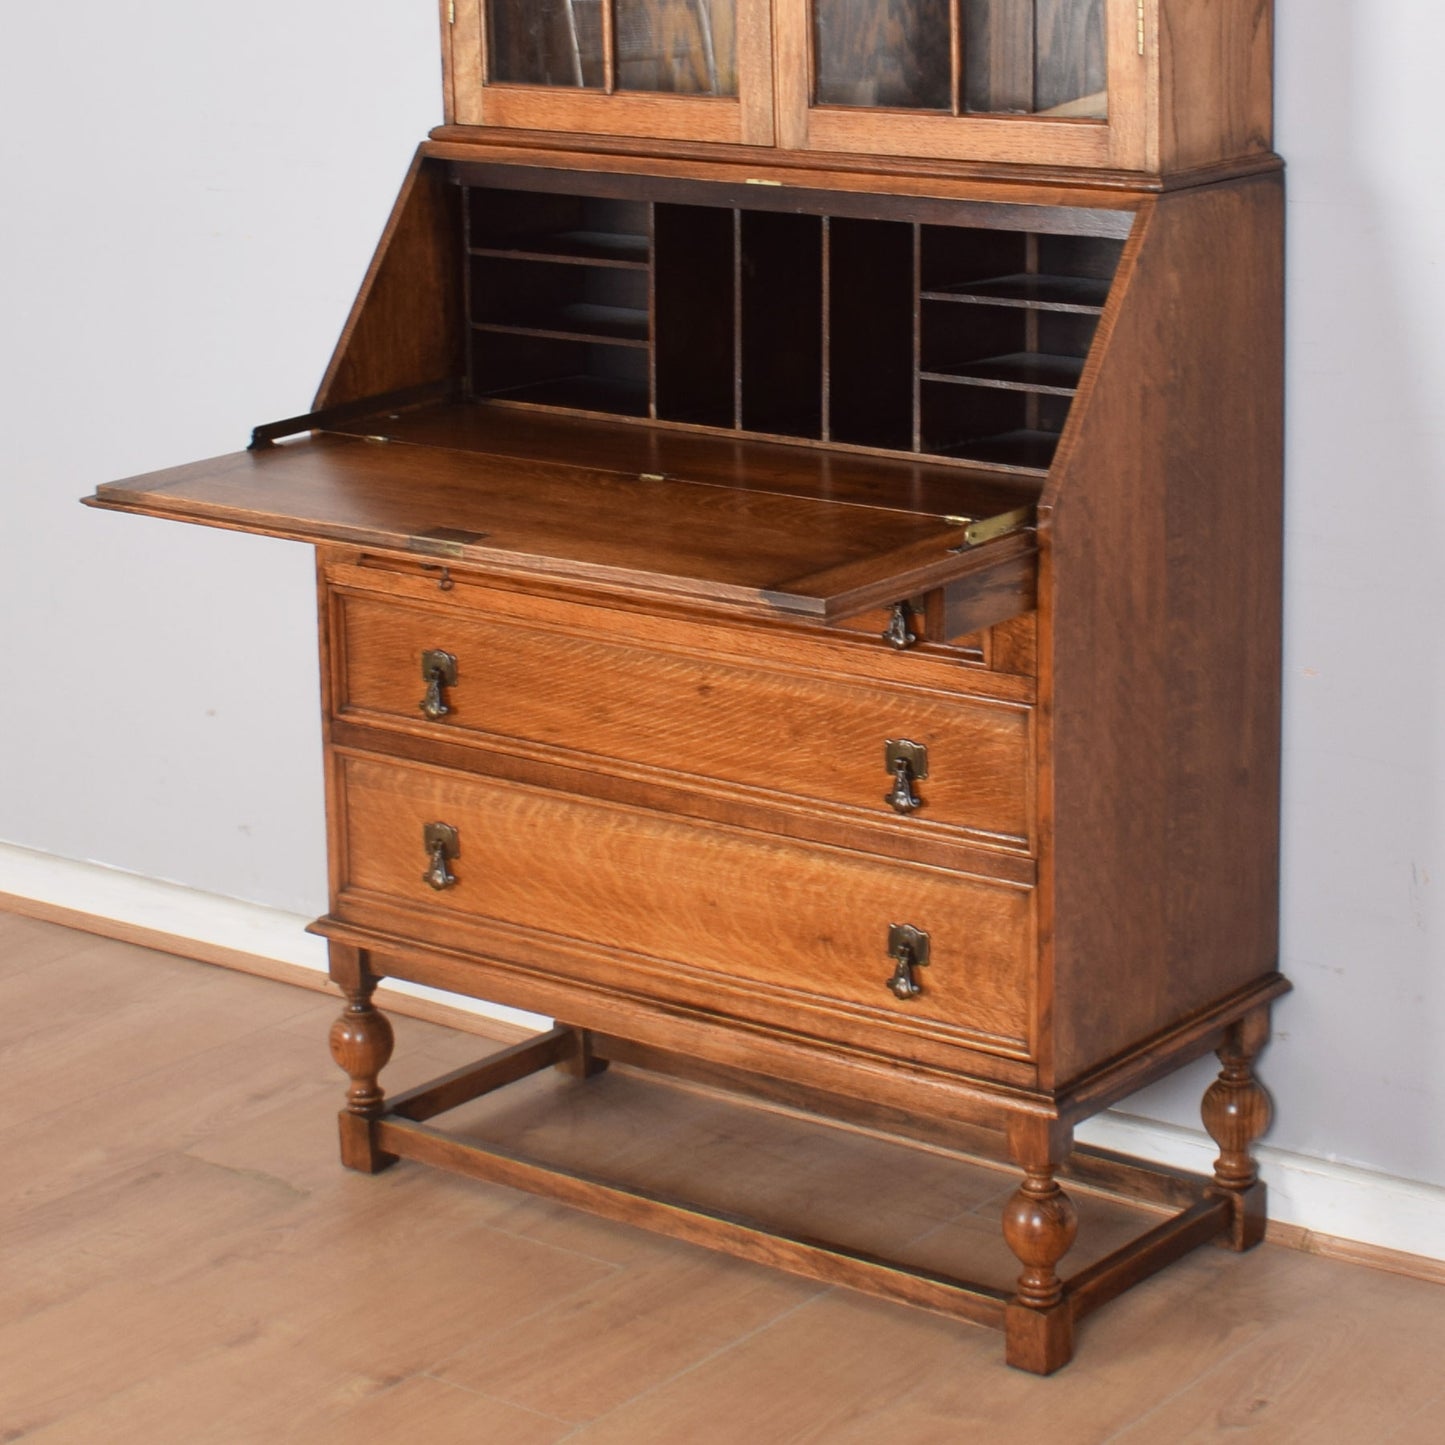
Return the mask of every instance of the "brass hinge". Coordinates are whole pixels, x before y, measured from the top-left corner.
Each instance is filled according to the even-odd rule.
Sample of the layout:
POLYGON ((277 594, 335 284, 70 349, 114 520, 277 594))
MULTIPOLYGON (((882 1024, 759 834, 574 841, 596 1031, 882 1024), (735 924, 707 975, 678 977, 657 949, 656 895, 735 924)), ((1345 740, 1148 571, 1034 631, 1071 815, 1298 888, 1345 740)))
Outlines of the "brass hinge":
POLYGON ((1023 507, 982 519, 959 516, 947 516, 943 520, 952 526, 962 526, 966 528, 963 542, 950 550, 957 552, 962 552, 1029 525, 1033 519, 1032 507, 1023 507))
POLYGON ((1146 38, 1146 27, 1145 0, 1137 0, 1137 39, 1138 55, 1142 57, 1146 52, 1145 44, 1146 38))
MULTIPOLYGON (((455 0, 449 0, 447 16, 449 25, 455 25, 456 21, 456 5, 455 0)), ((1142 26, 1142 0, 1141 1, 1141 28, 1142 26)))

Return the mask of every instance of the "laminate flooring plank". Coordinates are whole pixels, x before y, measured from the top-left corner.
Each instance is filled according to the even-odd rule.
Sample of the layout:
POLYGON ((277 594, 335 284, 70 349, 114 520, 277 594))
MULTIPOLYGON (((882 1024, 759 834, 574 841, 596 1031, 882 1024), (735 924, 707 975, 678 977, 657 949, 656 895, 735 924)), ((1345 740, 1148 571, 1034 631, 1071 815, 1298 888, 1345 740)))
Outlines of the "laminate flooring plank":
POLYGON ((572 1425, 424 1376, 417 1375, 343 1410, 311 1415, 283 1438, 304 1445, 403 1445, 403 1441, 429 1445, 550 1445, 572 1433, 572 1425))
MULTIPOLYGON (((256 1034, 311 1006, 290 989, 278 990, 264 980, 231 974, 228 988, 217 991, 183 975, 173 988, 156 995, 147 989, 67 1031, 65 1049, 56 1048, 52 1024, 65 1003, 63 991, 39 1012, 37 1030, 0 1047, 0 1065, 8 1086, 0 1100, 0 1130, 35 1115, 128 1088, 165 1067, 191 1060, 251 1034, 256 1034)), ((144 952, 129 945, 110 944, 105 954, 144 952)))
MULTIPOLYGON (((158 1361, 153 1372, 135 1378, 128 1386, 21 1438, 29 1445, 167 1445, 274 1445, 286 1441, 311 1441, 310 1422, 327 1417, 367 1416, 373 1400, 386 1400, 391 1382, 383 1375, 357 1375, 318 1361, 288 1333, 263 1326, 252 1337, 226 1339, 216 1331, 206 1338, 204 1351, 172 1362, 158 1361)), ((393 1440, 425 1439, 429 1437, 398 1434, 393 1440)))
POLYGON ((5 910, 0 905, 0 978, 45 967, 54 959, 65 957, 95 941, 93 935, 5 910))
POLYGON ((215 1270, 216 1281, 233 1305, 283 1322, 317 1359, 344 1370, 363 1372, 384 1362, 389 1378, 429 1372, 480 1339, 499 1339, 529 1316, 616 1273, 615 1266, 488 1229, 483 1221, 486 1197, 474 1190, 456 1190, 450 1197, 430 1188, 425 1171, 415 1170, 385 1180, 355 1175, 293 1226, 240 1236, 215 1270))
POLYGON ((501 1337, 469 1345, 436 1370, 441 1378, 546 1414, 579 1423, 594 1419, 693 1366, 722 1347, 772 1321, 821 1292, 818 1286, 742 1261, 669 1244, 652 1262, 636 1264, 513 1326, 501 1337))
POLYGON ((215 1249, 218 1240, 230 1239, 240 1230, 294 1221, 307 1196, 268 1175, 238 1173, 175 1152, 152 1155, 126 1170, 110 1173, 39 1208, 0 1213, 0 1258, 21 1262, 0 1294, 0 1324, 9 1324, 104 1284, 129 1277, 150 1278, 197 1250, 215 1249))
MULTIPOLYGON (((843 1291, 831 1292, 713 1356, 700 1366, 578 1431, 576 1445, 621 1445, 625 1442, 687 1440, 690 1445, 730 1445, 742 1439, 780 1445, 878 1445, 955 1445, 958 1441, 987 1440, 990 1445, 1097 1445, 1197 1380, 1216 1361, 1248 1347, 1267 1327, 1255 1315, 1304 1307, 1278 1269, 1254 1267, 1276 1261, 1205 1250, 1140 1287, 1083 1325, 1076 1362, 1047 1382, 1005 1367, 998 1335, 843 1291)), ((1174 1443, 1166 1431, 1138 1438, 1174 1443)))
MULTIPOLYGON (((331 1062, 272 1031, 265 1031, 173 1060, 121 1088, 106 1085, 106 1058, 84 1050, 90 1066, 101 1071, 93 1093, 81 1093, 67 1106, 43 1107, 0 1132, 0 1147, 7 1165, 0 1173, 0 1205, 9 1211, 43 1207, 77 1189, 85 1189, 160 1152, 184 1148, 238 1123, 276 1109, 309 1091, 319 1110, 331 1062)), ((333 1128, 336 1095, 330 1094, 333 1128)))
MULTIPOLYGON (((1297 1291, 1285 1251, 1257 1251, 1248 1258, 1205 1248, 1135 1289, 1080 1325, 1075 1363, 1045 1382, 1004 1367, 1000 1352, 987 1353, 979 1369, 933 1372, 917 1381, 904 1397, 869 1402, 832 1437, 843 1445, 869 1445, 881 1437, 921 1445, 977 1439, 995 1445, 1099 1445, 1193 1383, 1218 1360, 1252 1348, 1272 1320, 1304 1306, 1308 1297, 1297 1291)), ((1174 1445, 1171 1435, 1153 1435, 1153 1445, 1174 1445)))
POLYGON ((63 1034, 69 1045, 79 1030, 87 1030, 117 1014, 148 1003, 166 1006, 183 996, 204 994, 206 986, 195 965, 176 959, 174 968, 135 966, 135 954, 144 966, 155 957, 145 950, 90 937, 36 967, 0 975, 0 1059, 19 1063, 29 1054, 46 1054, 63 1034))
POLYGON ((0 1328, 0 1358, 4 1363, 4 1378, 0 1385, 0 1439, 16 1441, 70 1416, 80 1414, 157 1373, 177 1368, 226 1343, 240 1344, 253 1336, 258 1323, 245 1305, 228 1297, 223 1280, 197 1276, 178 1289, 174 1280, 140 1277, 112 1280, 0 1328))
POLYGON ((1387 1433, 1381 1437, 1380 1445, 1439 1445, 1442 1432, 1442 1420, 1445 1416, 1445 1391, 1433 1398, 1393 1428, 1387 1427, 1387 1433))
MULTIPOLYGON (((1202 1372, 1193 1385, 1115 1436, 1110 1445, 1151 1445, 1160 1440, 1198 1445, 1224 1437, 1263 1445, 1298 1440, 1317 1445, 1346 1445, 1388 1438, 1387 1431, 1440 1398, 1439 1348, 1445 1343, 1445 1291, 1419 1282, 1376 1272, 1364 1278, 1353 1267, 1326 1260, 1305 1261, 1290 1259, 1290 1270, 1306 1288, 1306 1297, 1243 1349, 1202 1372), (1433 1367, 1422 1368, 1422 1348, 1435 1356, 1433 1367)), ((1445 1428, 1435 1416, 1435 1441, 1445 1436, 1445 1428)))
MULTIPOLYGON (((577 1431, 570 1439, 578 1445, 638 1445, 643 1442, 685 1442, 689 1445, 791 1445, 795 1442, 831 1442, 863 1413, 900 1403, 925 1379, 936 1373, 956 1373, 975 1380, 1001 1352, 998 1333, 842 1290, 830 1290, 767 1326, 718 1351, 693 1368, 577 1431)), ((912 1445, 908 1435, 888 1429, 880 1435, 875 1421, 872 1441, 912 1445)), ((960 1429, 953 1441, 977 1438, 960 1429)))

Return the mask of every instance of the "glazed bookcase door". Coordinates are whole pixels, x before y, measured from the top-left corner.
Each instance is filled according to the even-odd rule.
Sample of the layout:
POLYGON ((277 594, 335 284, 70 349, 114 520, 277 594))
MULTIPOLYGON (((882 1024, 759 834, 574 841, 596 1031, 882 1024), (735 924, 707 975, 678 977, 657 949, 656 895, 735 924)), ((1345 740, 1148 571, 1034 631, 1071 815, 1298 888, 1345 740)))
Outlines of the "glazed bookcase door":
POLYGON ((458 0, 446 6, 451 106, 455 123, 649 138, 763 144, 774 142, 772 51, 769 0, 458 0))
POLYGON ((989 162, 1133 169, 1145 166, 1146 53, 1149 29, 1141 0, 774 0, 779 47, 779 141, 791 148, 968 159, 989 162))

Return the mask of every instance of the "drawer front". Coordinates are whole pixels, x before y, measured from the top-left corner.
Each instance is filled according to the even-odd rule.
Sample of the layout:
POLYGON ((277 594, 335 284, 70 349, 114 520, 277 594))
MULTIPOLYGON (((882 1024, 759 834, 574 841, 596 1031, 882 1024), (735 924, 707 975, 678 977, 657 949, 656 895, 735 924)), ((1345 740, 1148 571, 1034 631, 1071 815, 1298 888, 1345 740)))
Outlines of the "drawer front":
POLYGON ((641 809, 363 756, 337 756, 337 786, 343 810, 339 915, 368 894, 417 909, 417 931, 445 942, 445 929, 470 919, 498 922, 539 941, 540 967, 569 968, 549 959, 545 939, 576 940, 610 951, 617 986, 654 998, 708 1006, 710 982, 728 986, 727 1012, 748 1016, 748 998, 765 999, 774 1017, 780 1000, 796 999, 898 1027, 954 1030, 999 1051, 1027 1057, 1032 1009, 1033 914, 1030 890, 980 881, 932 868, 795 843, 723 825, 688 823, 641 809), (890 990, 889 925, 909 924, 929 935, 930 960, 914 972, 922 992, 904 1002, 890 990), (427 851, 426 829, 437 822, 455 829, 458 850, 444 862, 455 881, 438 890, 423 877, 438 860, 427 851))
POLYGON ((1031 839, 1031 712, 1027 705, 961 697, 910 686, 859 683, 798 670, 633 643, 619 637, 538 627, 444 610, 401 606, 354 594, 337 595, 340 672, 336 711, 353 719, 426 730, 504 750, 516 743, 667 775, 848 809, 930 835, 943 831, 991 846, 1027 853, 1031 839), (886 800, 895 783, 884 757, 890 739, 926 747, 928 776, 912 786, 922 808, 904 817, 886 800), (456 682, 442 693, 448 712, 431 724, 423 714, 422 655, 435 649, 456 657, 456 682))

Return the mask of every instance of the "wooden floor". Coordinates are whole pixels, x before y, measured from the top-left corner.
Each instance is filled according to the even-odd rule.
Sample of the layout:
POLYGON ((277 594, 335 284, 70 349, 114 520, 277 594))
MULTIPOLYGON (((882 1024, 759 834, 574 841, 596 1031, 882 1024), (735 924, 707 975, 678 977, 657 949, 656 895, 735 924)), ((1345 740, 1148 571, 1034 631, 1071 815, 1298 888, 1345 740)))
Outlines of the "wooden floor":
MULTIPOLYGON (((1227 1441, 1438 1445, 1445 1437, 1445 1287, 1272 1247, 1243 1256, 1203 1249, 1089 1320, 1074 1365, 1047 1381, 1006 1370, 997 1334, 791 1278, 405 1163, 374 1179, 347 1173, 335 1162, 334 1116, 342 1088, 323 1041, 337 1004, 317 994, 0 913, 0 1440, 93 1445, 296 1441, 311 1445, 537 1445, 564 1440, 582 1445, 892 1445, 1227 1441)), ((758 1215, 802 1210, 833 1239, 945 1258, 968 1249, 1008 1276, 995 1224, 1008 1176, 843 1131, 820 1129, 616 1071, 585 1084, 550 1074, 473 1108, 464 1127, 703 1192, 758 1215)), ((477 1038, 398 1018, 398 1053, 385 1081, 401 1088, 485 1053, 477 1038)), ((1121 1223, 1116 1205, 1083 1198, 1084 1234, 1104 1249, 1121 1223)))

